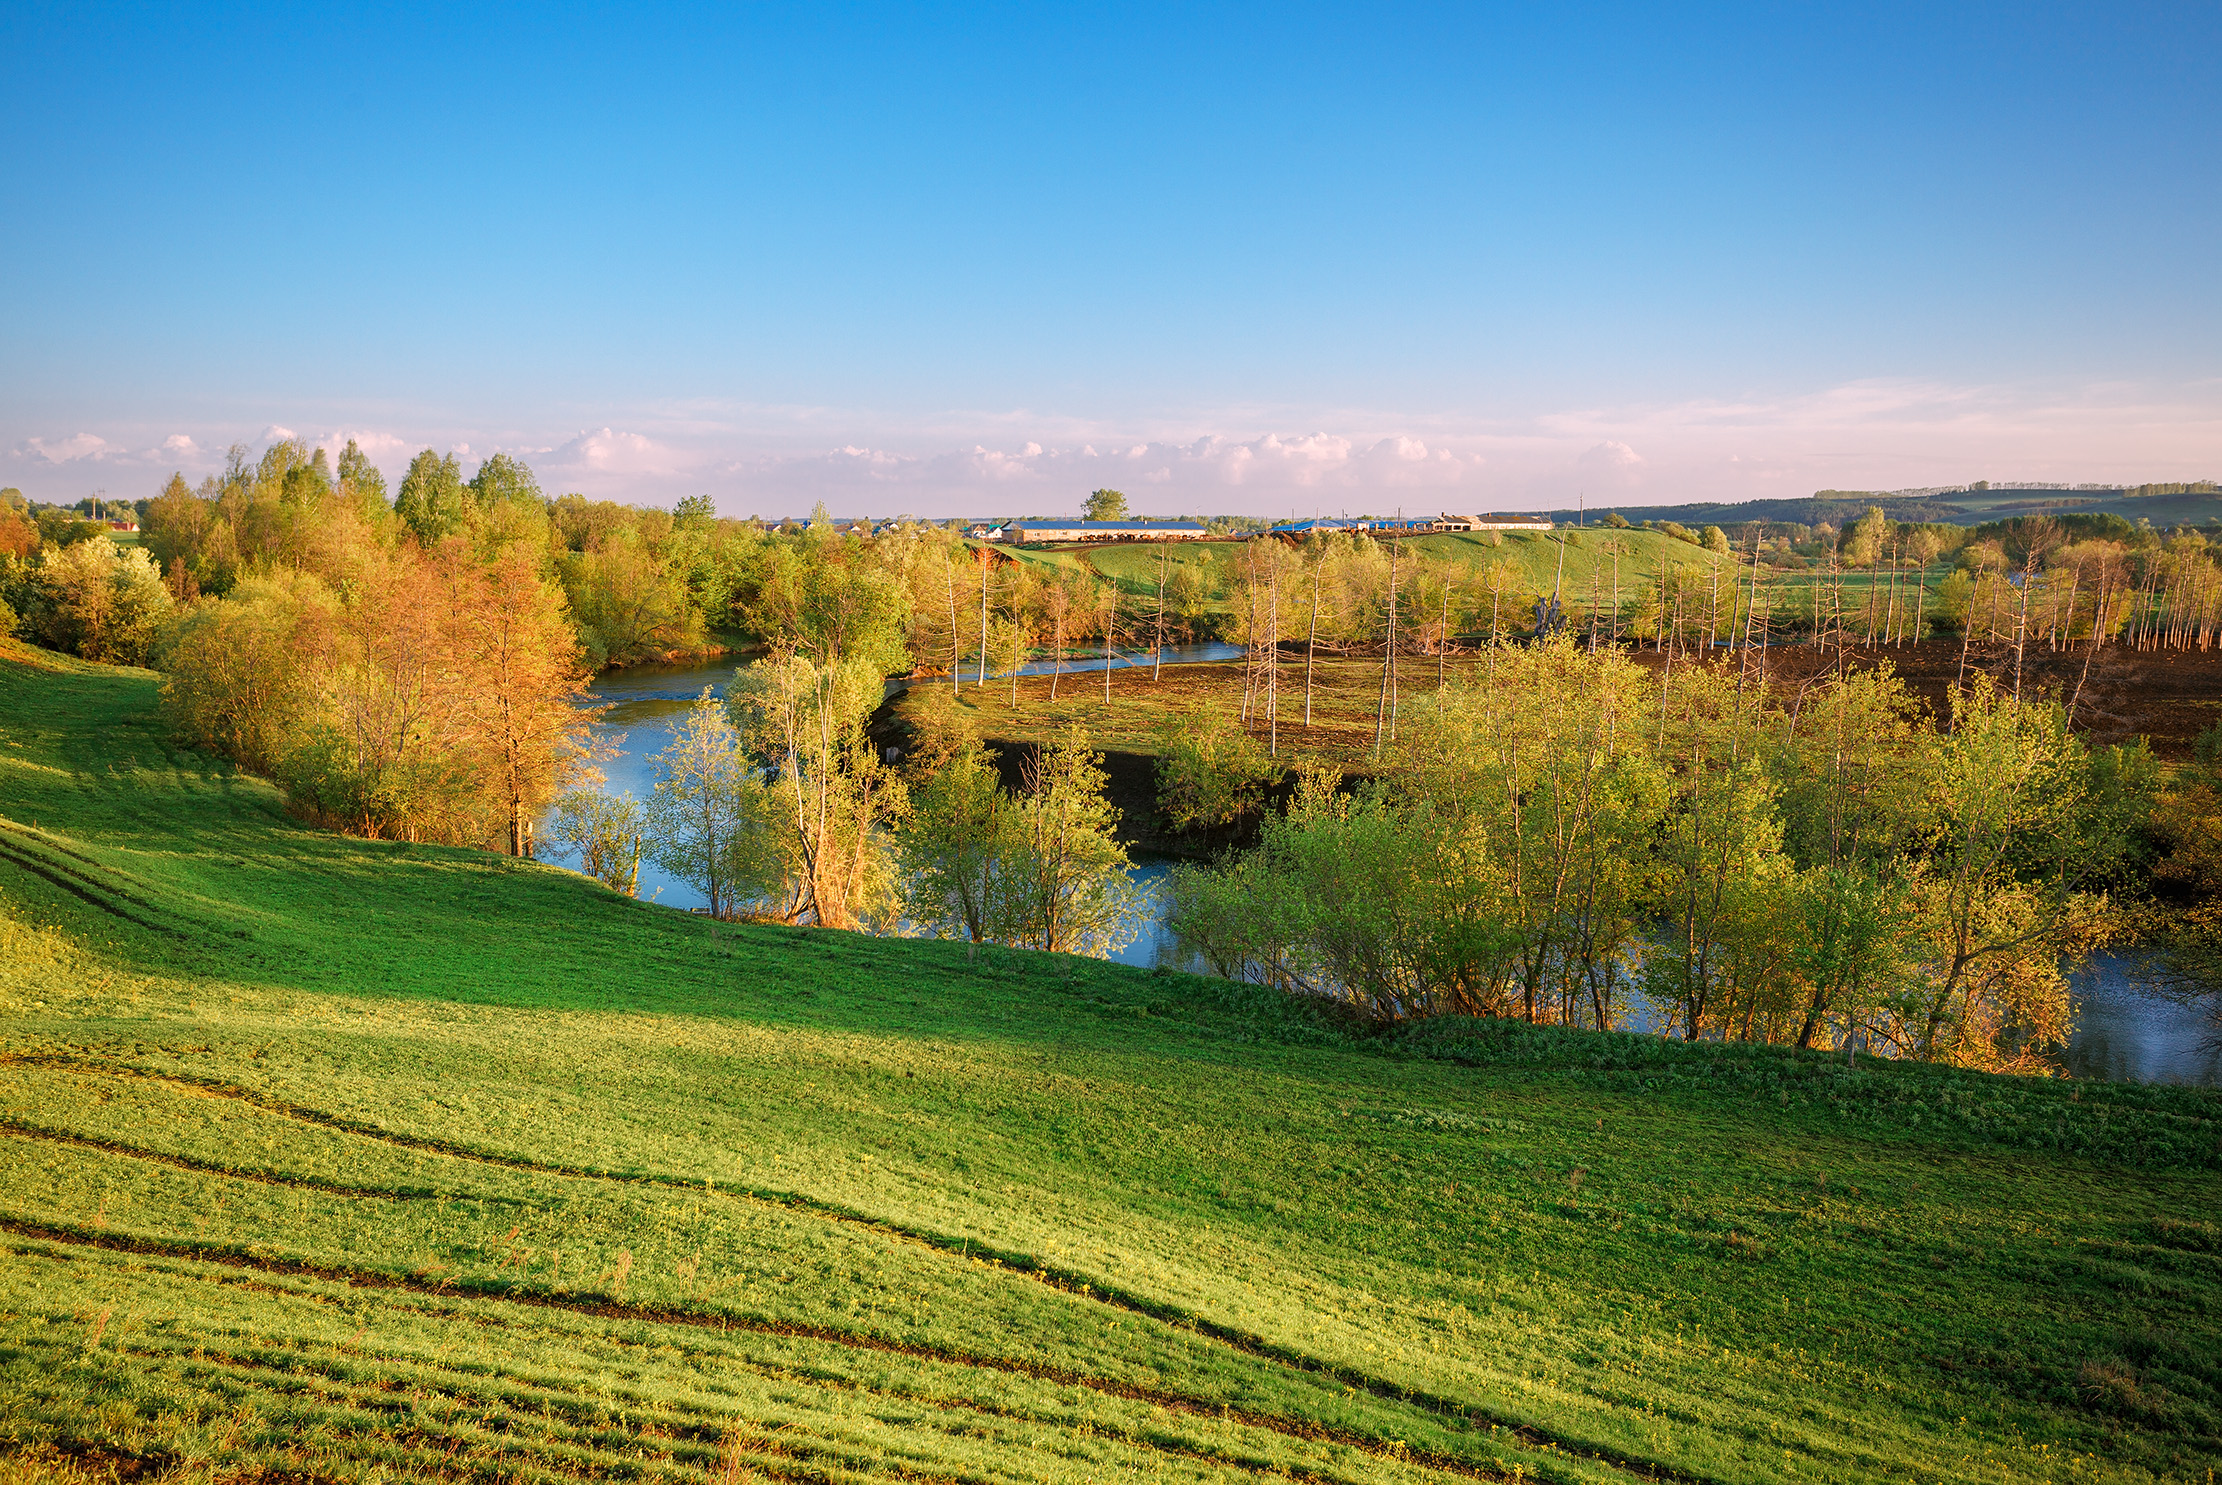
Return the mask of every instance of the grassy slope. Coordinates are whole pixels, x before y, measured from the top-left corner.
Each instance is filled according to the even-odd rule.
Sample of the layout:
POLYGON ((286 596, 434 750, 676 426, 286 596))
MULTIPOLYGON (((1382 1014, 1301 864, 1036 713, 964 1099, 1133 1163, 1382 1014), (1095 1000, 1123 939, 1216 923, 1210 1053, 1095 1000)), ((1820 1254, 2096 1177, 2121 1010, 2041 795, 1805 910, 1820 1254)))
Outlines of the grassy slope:
MULTIPOLYGON (((1620 580, 1624 597, 1671 565, 1702 568, 1725 559, 1660 533, 1631 530, 1614 532, 1595 528, 1581 532, 1501 533, 1502 543, 1492 544, 1488 534, 1438 534, 1399 542, 1401 564, 1416 554, 1422 563, 1437 569, 1454 562, 1476 576, 1490 562, 1505 561, 1516 570, 1515 587, 1525 593, 1549 592, 1556 580, 1571 606, 1586 604, 1594 576, 1599 592, 1609 594, 1613 579, 1613 550, 1619 548, 1620 580)), ((1134 595, 1154 594, 1159 562, 1159 548, 1139 543, 1092 546, 1036 548, 998 548, 1024 561, 1061 565, 1086 565, 1134 595)), ((1177 544, 1170 549, 1175 560, 1215 563, 1223 573, 1239 560, 1243 543, 1207 541, 1177 544)))
POLYGON ((1624 1038, 1456 1038, 1428 1049, 1349 1040, 1263 993, 1073 960, 706 922, 614 897, 562 871, 459 851, 346 840, 288 823, 267 786, 165 743, 152 717, 153 678, 8 648, 0 670, 0 1449, 107 1470, 149 1460, 187 1477, 568 1476, 1092 1480, 1110 1473, 1358 1481, 1522 1472, 1563 1479, 2198 1479, 2217 1461, 2218 1239, 2215 1101, 2170 1091, 2032 1084, 1624 1038))

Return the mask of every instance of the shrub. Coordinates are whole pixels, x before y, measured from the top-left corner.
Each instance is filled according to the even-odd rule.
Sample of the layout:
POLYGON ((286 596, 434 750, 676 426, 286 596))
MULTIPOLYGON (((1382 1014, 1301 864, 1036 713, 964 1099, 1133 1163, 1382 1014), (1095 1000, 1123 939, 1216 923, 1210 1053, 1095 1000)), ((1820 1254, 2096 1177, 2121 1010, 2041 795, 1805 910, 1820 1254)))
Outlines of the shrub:
POLYGON ((1179 829, 1205 829, 1230 825, 1260 809, 1267 789, 1281 777, 1282 770, 1253 738, 1223 715, 1195 714, 1169 721, 1159 732, 1161 753, 1157 766, 1159 807, 1168 819, 1179 829))

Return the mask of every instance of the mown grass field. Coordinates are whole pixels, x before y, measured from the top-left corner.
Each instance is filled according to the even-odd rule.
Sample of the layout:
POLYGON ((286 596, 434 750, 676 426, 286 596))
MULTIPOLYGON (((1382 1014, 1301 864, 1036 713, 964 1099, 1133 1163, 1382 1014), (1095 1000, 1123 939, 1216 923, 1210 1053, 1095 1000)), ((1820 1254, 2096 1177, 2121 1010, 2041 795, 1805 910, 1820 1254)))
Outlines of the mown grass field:
POLYGON ((1069 959, 704 921, 618 897, 560 870, 467 852, 342 839, 291 824, 268 786, 165 741, 151 677, 4 646, 0 676, 0 1469, 17 1479, 384 1480, 1429 1481, 2203 1480, 2222 1458, 2222 1129, 2210 1094, 1983 1077, 1755 1050, 1445 1024, 1391 1039, 1350 1033, 1262 991, 1069 959))

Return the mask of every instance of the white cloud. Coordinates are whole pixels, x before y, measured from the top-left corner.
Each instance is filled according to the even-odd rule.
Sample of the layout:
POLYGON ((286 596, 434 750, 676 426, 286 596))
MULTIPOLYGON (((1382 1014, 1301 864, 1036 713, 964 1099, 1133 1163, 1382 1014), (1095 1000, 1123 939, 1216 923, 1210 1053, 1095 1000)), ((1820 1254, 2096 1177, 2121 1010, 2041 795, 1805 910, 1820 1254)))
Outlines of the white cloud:
POLYGON ((644 435, 605 428, 580 434, 546 452, 542 460, 550 471, 633 476, 675 473, 689 466, 689 461, 644 435))
POLYGON ((319 442, 335 455, 351 441, 375 464, 383 465, 387 460, 397 460, 403 463, 417 451, 426 446, 424 442, 387 432, 358 429, 343 429, 330 432, 319 442))
POLYGON ((13 451, 20 457, 27 456, 50 465, 57 465, 87 459, 101 459, 113 452, 113 446, 99 436, 84 431, 69 437, 51 442, 37 437, 28 438, 13 451))
POLYGON ((1617 440, 1606 440, 1591 447, 1582 454, 1578 462, 1584 468, 1601 468, 1614 471, 1626 470, 1644 464, 1643 457, 1627 444, 1617 440))
POLYGON ((265 446, 293 439, 296 435, 292 430, 272 423, 265 427, 257 440, 265 446))
MULTIPOLYGON (((393 477, 417 448, 452 450, 469 462, 499 447, 531 462, 546 489, 661 504, 707 490, 729 513, 796 514, 822 500, 838 513, 1051 514, 1075 511, 1090 488, 1124 487, 1152 514, 1568 507, 1586 490, 1592 505, 1801 496, 1817 488, 1901 488, 1978 479, 2140 480, 2222 477, 2222 378, 2177 384, 1969 385, 1917 379, 1870 379, 1786 392, 1506 411, 1450 408, 1427 412, 1230 407, 1171 422, 1122 423, 1034 409, 946 409, 899 418, 857 409, 726 404, 702 399, 617 415, 590 431, 456 425, 337 429, 316 440, 335 452, 351 437, 393 477)), ((117 493, 153 494, 171 469, 209 474, 244 433, 238 425, 106 425, 65 436, 0 421, 0 479, 42 499, 75 498, 103 480, 117 493)), ((271 424, 254 447, 291 435, 291 427, 271 424)))

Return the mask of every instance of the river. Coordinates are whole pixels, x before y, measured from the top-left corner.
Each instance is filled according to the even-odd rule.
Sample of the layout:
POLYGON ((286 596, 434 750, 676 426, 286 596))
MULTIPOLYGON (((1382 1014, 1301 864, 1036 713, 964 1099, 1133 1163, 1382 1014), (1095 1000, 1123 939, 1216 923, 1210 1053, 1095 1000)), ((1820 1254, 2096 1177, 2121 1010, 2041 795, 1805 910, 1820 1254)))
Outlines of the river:
MULTIPOLYGON (((2195 1009, 2143 990, 2138 983, 2139 960, 2131 956, 2099 955, 2074 978, 2078 1025, 2063 1058, 2073 1075, 2097 1079, 2222 1087, 2222 1050, 2206 1044, 2211 1031, 2195 1009)), ((613 752, 602 765, 610 792, 645 798, 653 784, 652 758, 670 742, 677 718, 706 686, 721 696, 736 662, 725 661, 641 667, 604 673, 593 685, 593 700, 610 704, 596 727, 598 739, 613 752)), ((1141 967, 1152 967, 1171 945, 1162 920, 1163 886, 1172 863, 1145 857, 1135 862, 1131 875, 1145 893, 1146 907, 1134 924, 1136 940, 1112 958, 1141 967)), ((640 897, 679 908, 703 906, 701 894, 643 862, 640 872, 640 897)), ((1216 644, 1167 650, 1168 663, 1217 662, 1240 657, 1239 647, 1216 644)), ((1065 662, 1066 673, 1102 670, 1100 659, 1065 662)), ((1148 667, 1148 657, 1119 656, 1118 668, 1148 667)), ((1036 661, 1021 673, 1046 674, 1050 663, 1036 661)))

